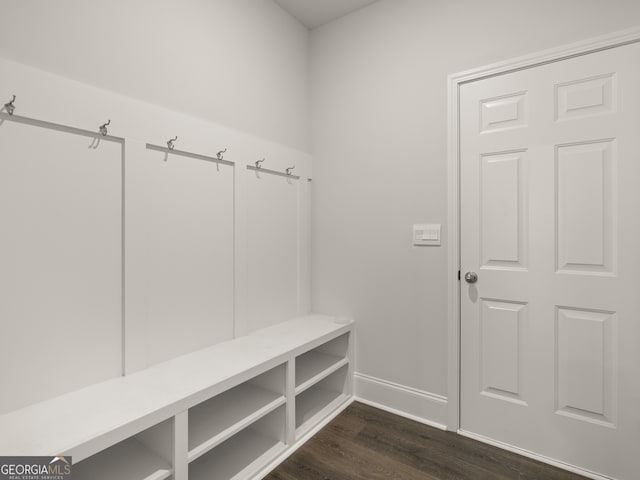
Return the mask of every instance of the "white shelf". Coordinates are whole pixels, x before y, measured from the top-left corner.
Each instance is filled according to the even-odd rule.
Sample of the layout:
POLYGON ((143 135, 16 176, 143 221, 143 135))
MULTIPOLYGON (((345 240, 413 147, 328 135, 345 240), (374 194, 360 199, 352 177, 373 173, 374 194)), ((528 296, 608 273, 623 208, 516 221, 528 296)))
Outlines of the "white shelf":
POLYGON ((191 407, 206 398, 217 395, 234 386, 235 378, 243 376, 269 362, 292 355, 298 355, 308 350, 309 346, 351 331, 352 325, 328 316, 311 315, 291 320, 163 363, 136 373, 106 381, 74 392, 0 416, 0 451, 9 456, 48 455, 52 452, 73 456, 78 462, 104 449, 106 431, 109 443, 127 439, 132 431, 145 429, 191 407), (67 418, 73 418, 75 422, 69 423, 67 418))
POLYGON ((296 412, 296 436, 298 438, 324 418, 334 410, 348 400, 349 396, 342 392, 338 392, 325 389, 319 386, 315 386, 300 395, 296 397, 295 414, 296 412))
POLYGON ((189 465, 189 480, 244 480, 256 473, 285 449, 284 443, 274 439, 263 436, 248 428, 238 433, 196 461, 189 465))
POLYGON ((246 427, 274 410, 285 403, 285 397, 248 383, 244 383, 189 410, 189 462, 193 461, 246 427))
POLYGON ((172 470, 169 463, 148 449, 136 438, 132 437, 109 448, 77 464, 72 465, 72 475, 74 480, 165 480, 172 476, 172 470))
POLYGON ((0 452, 8 456, 47 455, 51 452, 74 457, 73 473, 75 480, 185 480, 187 466, 190 480, 243 480, 264 474, 263 470, 282 454, 297 447, 294 440, 318 425, 328 415, 332 415, 350 399, 348 384, 352 323, 321 315, 311 315, 291 320, 163 363, 123 377, 116 378, 0 416, 0 452), (287 365, 293 363, 296 371, 295 385, 288 384, 287 365), (296 411, 295 426, 287 422, 292 408, 296 411), (296 393, 292 398, 285 396, 285 392, 296 393))
POLYGON ((295 373, 296 371, 296 384, 295 393, 300 394, 318 382, 339 369, 348 363, 348 359, 344 357, 339 357, 312 350, 296 358, 295 373))

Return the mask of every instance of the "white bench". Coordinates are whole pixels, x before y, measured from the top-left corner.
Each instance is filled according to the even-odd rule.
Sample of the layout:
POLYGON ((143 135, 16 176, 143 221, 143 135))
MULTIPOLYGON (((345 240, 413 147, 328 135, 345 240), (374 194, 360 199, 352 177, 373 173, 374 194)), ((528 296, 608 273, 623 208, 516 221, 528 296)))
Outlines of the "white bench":
POLYGON ((179 480, 260 478, 351 402, 352 396, 353 321, 347 319, 310 314, 171 360, 134 374, 114 379, 0 416, 0 455, 30 456, 69 455, 73 457, 73 479, 78 480, 161 480, 169 478, 179 480))

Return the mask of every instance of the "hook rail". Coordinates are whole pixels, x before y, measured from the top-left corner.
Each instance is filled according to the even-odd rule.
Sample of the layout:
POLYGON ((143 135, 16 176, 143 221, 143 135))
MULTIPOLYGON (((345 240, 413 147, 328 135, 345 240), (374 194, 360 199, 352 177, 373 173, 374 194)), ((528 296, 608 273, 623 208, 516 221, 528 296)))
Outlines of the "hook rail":
POLYGON ((245 167, 249 170, 270 174, 297 180, 301 178, 300 177, 291 173, 294 167, 287 168, 285 172, 263 168, 260 164, 265 160, 259 160, 253 165, 248 165, 245 167))
MULTIPOLYGON (((233 166, 236 164, 233 161, 225 159, 200 154, 181 150, 174 150, 172 153, 175 155, 190 158, 201 160, 224 165, 233 166)), ((147 143, 146 145, 146 149, 160 152, 167 153, 168 148, 158 145, 147 143)))

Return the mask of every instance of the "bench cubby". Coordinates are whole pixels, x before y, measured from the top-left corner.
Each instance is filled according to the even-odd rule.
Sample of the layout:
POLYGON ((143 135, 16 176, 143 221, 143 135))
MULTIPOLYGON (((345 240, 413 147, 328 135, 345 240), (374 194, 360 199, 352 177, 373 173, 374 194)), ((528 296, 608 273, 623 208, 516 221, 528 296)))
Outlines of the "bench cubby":
POLYGON ((342 367, 348 364, 348 347, 349 337, 347 333, 339 337, 308 351, 296 358, 296 384, 295 393, 299 394, 342 367))
POLYGON ((282 364, 256 377, 189 409, 188 415, 189 461, 193 461, 210 450, 245 428, 286 403, 285 390, 285 379, 286 365, 282 364))
POLYGON ((295 403, 296 423, 296 436, 298 439, 315 426, 326 414, 345 402, 348 396, 347 392, 348 376, 349 370, 347 365, 344 365, 338 369, 296 395, 295 403))
POLYGON ((142 432, 91 456, 72 466, 73 480, 111 480, 115 478, 122 480, 163 480, 170 479, 173 473, 172 464, 172 426, 173 420, 169 419, 142 432))
POLYGON ((284 427, 285 423, 285 408, 282 406, 232 436, 189 465, 189 480, 209 480, 215 478, 237 480, 250 478, 262 469, 285 449, 284 427))

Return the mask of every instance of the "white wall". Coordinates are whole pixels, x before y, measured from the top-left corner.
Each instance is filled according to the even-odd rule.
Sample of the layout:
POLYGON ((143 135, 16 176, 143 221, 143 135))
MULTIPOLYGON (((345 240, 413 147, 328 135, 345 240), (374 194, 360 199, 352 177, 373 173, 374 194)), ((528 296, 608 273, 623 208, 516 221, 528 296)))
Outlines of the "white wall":
POLYGON ((411 247, 412 223, 442 223, 446 233, 447 199, 447 75, 528 53, 640 24, 640 2, 633 0, 540 0, 532 1, 494 0, 384 0, 311 32, 312 125, 312 152, 314 159, 313 264, 313 310, 351 314, 358 320, 357 365, 359 392, 363 397, 435 422, 446 423, 446 349, 447 239, 445 235, 442 247, 411 247))
MULTIPOLYGON (((11 323, 9 330, 17 347, 31 338, 25 329, 64 332, 77 349, 67 348, 50 367, 68 374, 62 376, 46 374, 46 351, 38 351, 6 365, 10 373, 0 375, 8 388, 25 390, 0 404, 0 413, 96 382, 124 371, 129 373, 309 310, 309 183, 311 165, 308 151, 308 31, 273 2, 262 0, 115 0, 107 2, 92 0, 0 0, 0 90, 1 106, 16 93, 17 115, 96 132, 99 125, 111 118, 109 133, 123 139, 124 169, 113 188, 123 192, 124 206, 115 205, 117 227, 123 227, 124 238, 113 234, 106 240, 118 258, 99 257, 117 273, 124 267, 124 289, 120 275, 109 276, 110 339, 94 342, 104 332, 87 327, 91 321, 62 312, 41 312, 47 302, 38 302, 26 322, 11 323), (259 190, 245 166, 265 156, 264 168, 281 171, 294 165, 301 181, 292 181, 297 194, 286 212, 278 208, 292 189, 285 178, 270 191, 259 190), (279 245, 252 234, 251 204, 273 209, 271 217, 282 228, 271 228, 270 235, 296 247, 283 253, 279 245), (147 150, 146 143, 163 146, 174 135, 180 136, 175 149, 211 157, 227 146, 225 157, 236 165, 218 165, 196 158, 147 150), (277 257, 287 262, 287 271, 272 279, 262 260, 277 257), (74 352, 86 350, 94 356, 81 358, 74 352), (38 388, 22 389, 25 378, 38 388), (83 329, 72 328, 82 322, 83 329)), ((11 269, 0 272, 4 284, 20 289, 20 278, 42 278, 42 269, 30 262, 17 274, 11 269)), ((30 141, 55 163, 64 158, 42 143, 46 128, 32 127, 30 141)), ((85 311, 105 310, 92 295, 83 295, 85 311)), ((4 132, 10 136, 11 119, 4 116, 4 132)), ((81 164, 88 151, 83 144, 77 159, 81 164)), ((21 139, 0 148, 14 147, 21 153, 21 139)), ((17 317, 8 313, 0 319, 0 324, 17 317)), ((34 302, 33 291, 18 292, 34 302)), ((38 195, 35 191, 32 202, 45 202, 38 195)), ((59 288, 69 292, 74 287, 63 284, 59 288)), ((97 151, 107 149, 107 142, 102 142, 97 151)), ((17 209, 17 218, 27 210, 17 209)), ((41 219, 29 217, 37 225, 41 219)))
POLYGON ((7 226, 12 232, 0 241, 0 251, 9 268, 0 269, 0 286, 13 300, 0 308, 0 330, 10 338, 12 347, 4 350, 0 381, 13 393, 0 401, 0 414, 127 372, 131 373, 167 359, 309 312, 309 199, 311 160, 308 154, 209 122, 109 92, 0 58, 0 92, 17 93, 15 114, 0 113, 0 158, 6 159, 2 179, 7 226), (264 168, 282 172, 293 165, 301 180, 261 173, 262 180, 272 185, 265 189, 246 167, 265 156, 264 168), (270 235, 256 235, 251 206, 259 202, 270 212, 270 235), (147 143, 161 147, 177 132, 180 136, 173 153, 147 149, 147 143), (51 141, 51 128, 42 121, 83 129, 82 135, 66 127, 51 141), (96 131, 110 117, 109 134, 119 138, 106 142, 96 131), (277 276, 263 258, 277 258, 286 263, 277 276), (234 165, 218 164, 210 159, 227 146, 225 158, 234 165), (108 175, 101 172, 97 158, 113 163, 108 175), (28 123, 17 136, 12 127, 28 123), (281 245, 295 245, 283 254, 281 245))
POLYGON ((308 97, 307 87, 308 31, 273 2, 262 0, 111 0, 107 2, 98 0, 0 0, 0 56, 175 110, 199 117, 303 150, 308 148, 308 97))

